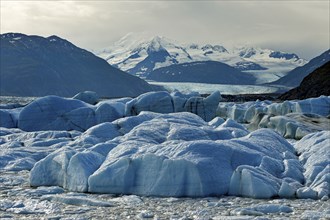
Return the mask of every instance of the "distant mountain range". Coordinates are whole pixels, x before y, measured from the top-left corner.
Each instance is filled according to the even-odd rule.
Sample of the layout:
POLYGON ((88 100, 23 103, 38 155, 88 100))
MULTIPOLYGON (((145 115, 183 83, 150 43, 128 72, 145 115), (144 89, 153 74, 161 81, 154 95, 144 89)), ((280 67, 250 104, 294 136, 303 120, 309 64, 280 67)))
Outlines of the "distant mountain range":
POLYGON ((246 72, 274 74, 269 80, 277 79, 296 67, 304 65, 307 62, 295 54, 254 47, 241 47, 230 50, 221 45, 214 45, 208 44, 204 45, 196 44, 181 44, 173 40, 163 37, 158 36, 149 38, 141 37, 137 34, 128 34, 117 42, 112 46, 101 51, 94 53, 106 60, 112 65, 122 70, 135 75, 145 77, 154 70, 172 65, 178 64, 209 61, 214 61, 226 64, 238 70, 246 72))
POLYGON ((56 95, 68 97, 72 96, 81 91, 89 90, 97 92, 100 96, 107 97, 113 97, 136 96, 145 92, 151 91, 152 87, 145 81, 111 66, 106 61, 83 49, 77 47, 68 41, 56 36, 51 36, 46 38, 38 36, 32 36, 16 33, 9 33, 5 34, 1 34, 1 60, 0 83, 0 95, 17 96, 33 96, 56 95))
POLYGON ((317 69, 316 69, 311 73, 304 78, 299 86, 283 94, 278 98, 282 100, 301 99, 305 99, 314 97, 318 97, 322 95, 330 96, 330 61, 329 61, 317 69))
POLYGON ((273 85, 282 85, 290 87, 295 87, 299 86, 299 85, 305 77, 311 73, 316 69, 321 66, 330 61, 330 49, 320 55, 316 57, 311 60, 306 64, 304 66, 298 67, 291 71, 286 75, 278 80, 271 83, 273 85))

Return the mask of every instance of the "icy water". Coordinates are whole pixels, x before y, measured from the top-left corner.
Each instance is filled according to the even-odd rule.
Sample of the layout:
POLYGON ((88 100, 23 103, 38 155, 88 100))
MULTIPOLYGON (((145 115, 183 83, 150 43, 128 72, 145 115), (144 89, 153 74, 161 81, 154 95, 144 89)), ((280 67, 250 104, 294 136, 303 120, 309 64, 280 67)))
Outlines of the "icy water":
POLYGON ((73 193, 65 192, 61 187, 45 187, 33 188, 29 187, 28 179, 29 171, 23 171, 19 172, 2 172, 0 178, 0 218, 3 219, 220 219, 330 219, 330 205, 329 201, 314 200, 308 199, 293 200, 281 199, 265 200, 234 197, 181 198, 142 197, 133 195, 126 195, 118 196, 106 194, 93 194, 73 193))

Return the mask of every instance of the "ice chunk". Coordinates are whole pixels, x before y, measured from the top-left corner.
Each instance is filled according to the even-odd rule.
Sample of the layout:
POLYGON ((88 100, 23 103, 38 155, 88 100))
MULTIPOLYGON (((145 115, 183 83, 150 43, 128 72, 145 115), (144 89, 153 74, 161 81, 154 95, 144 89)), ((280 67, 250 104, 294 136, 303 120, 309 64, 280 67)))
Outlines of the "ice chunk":
POLYGON ((205 117, 201 117, 206 121, 211 121, 216 115, 216 113, 217 107, 222 98, 220 93, 219 91, 215 91, 203 100, 204 104, 205 117))
POLYGON ((53 186, 57 185, 62 187, 66 185, 67 174, 66 171, 69 164, 70 158, 77 152, 68 148, 66 149, 61 149, 51 154, 45 158, 37 162, 33 168, 30 173, 30 186, 53 186))
POLYGON ((330 96, 322 96, 317 98, 312 98, 304 100, 290 101, 285 101, 282 103, 272 103, 268 101, 261 101, 241 103, 219 103, 217 111, 217 115, 224 118, 230 118, 241 123, 250 123, 249 128, 251 130, 255 130, 259 128, 270 128, 275 130, 286 138, 291 138, 300 139, 304 136, 310 133, 323 130, 330 130, 329 121, 327 117, 330 113, 330 96))
POLYGON ((64 187, 72 191, 83 192, 87 192, 88 186, 88 182, 87 184, 88 177, 98 169, 104 160, 104 156, 95 152, 83 151, 85 152, 80 152, 74 155, 70 160, 69 164, 67 168, 67 176, 66 181, 64 187))
POLYGON ((17 127, 17 122, 10 112, 11 111, 3 110, 0 109, 0 127, 13 128, 17 127))
POLYGON ((330 98, 326 96, 321 96, 318 98, 311 98, 295 102, 295 108, 296 112, 307 113, 311 113, 320 115, 324 116, 328 116, 330 113, 330 107, 329 109, 330 103, 330 98))
POLYGON ((86 136, 94 136, 103 140, 110 140, 120 135, 117 125, 114 124, 109 122, 104 123, 100 124, 99 124, 88 129, 83 135, 86 136))
POLYGON ((248 126, 250 130, 254 130, 260 128, 269 128, 273 129, 286 138, 299 139, 308 134, 317 131, 326 130, 330 129, 329 124, 330 120, 324 117, 319 116, 310 114, 303 115, 295 113, 291 113, 284 116, 275 116, 264 114, 259 114, 255 116, 252 120, 250 125, 248 126))
POLYGON ((61 120, 67 121, 67 126, 68 126, 67 130, 72 130, 72 129, 80 131, 84 131, 93 126, 97 123, 94 110, 92 108, 88 107, 81 107, 83 108, 78 108, 64 114, 60 117, 64 118, 61 120))
POLYGON ((330 131, 321 131, 323 132, 318 132, 307 135, 295 144, 295 147, 300 155, 299 158, 300 161, 303 165, 305 171, 304 174, 306 184, 305 185, 309 188, 304 188, 297 191, 298 197, 305 198, 318 198, 320 199, 324 196, 330 196, 330 156, 329 152, 330 140, 330 131))
POLYGON ((97 93, 92 91, 83 91, 85 92, 81 92, 77 94, 73 97, 73 99, 77 99, 87 103, 93 105, 97 103, 99 99, 99 97, 97 93))
POLYGON ((262 205, 257 205, 245 208, 238 208, 231 211, 231 214, 242 215, 249 215, 256 216, 273 213, 289 213, 293 212, 293 209, 290 207, 286 205, 270 204, 260 204, 262 205))
POLYGON ((125 118, 119 119, 113 122, 113 124, 117 125, 119 127, 119 131, 121 134, 125 134, 132 130, 133 128, 142 123, 145 121, 151 120, 152 119, 160 115, 159 113, 147 112, 141 112, 139 115, 125 118))
POLYGON ((213 127, 217 127, 224 123, 226 121, 222 118, 220 117, 216 117, 207 123, 209 124, 209 125, 213 127))
POLYGON ((280 189, 278 193, 279 196, 283 198, 292 198, 296 196, 296 192, 298 188, 302 187, 302 184, 301 184, 295 180, 294 180, 290 178, 284 178, 281 185, 280 189))
POLYGON ((298 198, 302 199, 306 199, 308 198, 313 199, 317 199, 317 192, 312 189, 308 187, 301 187, 303 188, 299 188, 296 192, 298 198))
POLYGON ((237 168, 234 172, 231 179, 230 183, 229 194, 232 195, 240 195, 248 197, 257 198, 270 198, 278 194, 280 187, 280 180, 268 173, 264 170, 259 168, 243 165, 237 168))
POLYGON ((68 120, 64 115, 76 109, 80 108, 89 107, 85 103, 79 100, 62 98, 55 96, 48 96, 37 99, 22 109, 19 115, 18 123, 18 127, 23 130, 27 131, 50 130, 72 130, 74 127, 68 120))
POLYGON ((113 205, 112 203, 87 197, 88 196, 78 195, 72 195, 69 194, 65 195, 45 195, 41 197, 41 200, 45 200, 49 201, 58 202, 70 205, 83 206, 89 206, 108 207, 112 207, 113 205))
POLYGON ((132 100, 127 103, 126 104, 126 109, 125 111, 127 116, 136 115, 143 111, 149 111, 159 113, 170 113, 174 112, 174 107, 172 98, 169 93, 162 91, 158 92, 149 92, 141 95, 135 99, 132 100))
POLYGON ((98 106, 95 111, 95 115, 97 124, 98 124, 105 122, 111 122, 124 116, 125 106, 123 103, 110 103, 112 104, 107 103, 103 103, 99 105, 98 106))
POLYGON ((219 101, 220 103, 221 98, 220 91, 219 93, 218 91, 213 93, 209 96, 205 98, 199 97, 192 97, 187 100, 184 106, 185 111, 193 113, 199 116, 205 120, 205 121, 209 121, 213 119, 216 115, 216 112, 219 101))
POLYGON ((185 111, 190 112, 196 114, 205 120, 208 121, 212 120, 216 115, 216 111, 218 104, 221 99, 220 91, 217 91, 205 98, 198 96, 194 96, 184 95, 180 93, 174 93, 170 94, 166 92, 162 91, 160 92, 151 92, 143 94, 127 103, 126 104, 126 109, 125 111, 127 116, 137 115, 143 111, 149 111, 159 113, 169 113, 185 111))

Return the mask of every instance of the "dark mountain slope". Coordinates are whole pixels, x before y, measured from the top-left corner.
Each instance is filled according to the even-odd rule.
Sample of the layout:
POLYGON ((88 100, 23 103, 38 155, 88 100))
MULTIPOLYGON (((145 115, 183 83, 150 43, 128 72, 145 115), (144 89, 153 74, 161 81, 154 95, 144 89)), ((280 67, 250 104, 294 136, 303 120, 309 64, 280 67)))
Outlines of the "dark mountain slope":
POLYGON ((300 99, 304 99, 314 97, 318 97, 322 95, 330 96, 330 62, 327 62, 327 63, 317 69, 303 79, 302 83, 298 87, 291 90, 283 94, 278 98, 282 100, 300 99))
POLYGON ((83 49, 77 47, 68 41, 55 36, 46 38, 38 36, 28 36, 23 34, 11 33, 1 35, 1 53, 0 90, 0 95, 23 96, 33 96, 56 95, 68 97, 72 96, 81 91, 88 90, 97 92, 100 96, 109 97, 136 96, 142 93, 152 90, 151 86, 143 80, 119 70, 111 66, 104 60, 83 49))
POLYGON ((244 73, 226 64, 220 62, 212 61, 203 61, 201 62, 196 62, 180 64, 175 64, 170 66, 157 69, 151 72, 147 77, 147 79, 156 81, 165 82, 191 82, 202 83, 225 84, 255 84, 255 78, 247 73, 244 73))
POLYGON ((329 61, 330 61, 330 50, 327 50, 319 56, 314 58, 311 60, 306 64, 304 66, 298 67, 291 71, 285 76, 269 84, 276 85, 282 85, 290 87, 296 87, 301 83, 304 78, 305 77, 316 69, 329 61))

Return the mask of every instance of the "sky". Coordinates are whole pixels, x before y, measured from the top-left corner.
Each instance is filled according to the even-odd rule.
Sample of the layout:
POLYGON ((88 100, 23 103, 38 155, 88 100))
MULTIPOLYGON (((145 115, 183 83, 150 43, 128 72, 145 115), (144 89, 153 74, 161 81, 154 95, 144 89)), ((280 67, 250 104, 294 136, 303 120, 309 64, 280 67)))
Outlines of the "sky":
POLYGON ((114 0, 110 1, 103 0, 59 1, 45 0, 41 1, 37 0, 0 0, 1 12, 0 33, 18 32, 30 35, 40 35, 46 37, 52 35, 56 35, 70 41, 80 47, 90 50, 100 50, 108 47, 128 33, 146 32, 176 40, 183 43, 205 43, 218 44, 230 47, 234 45, 248 45, 296 53, 302 58, 310 59, 330 48, 330 0, 258 0, 254 1, 248 0, 229 0, 207 1, 190 0, 178 1, 174 0, 166 1, 139 0, 125 1, 114 0))

